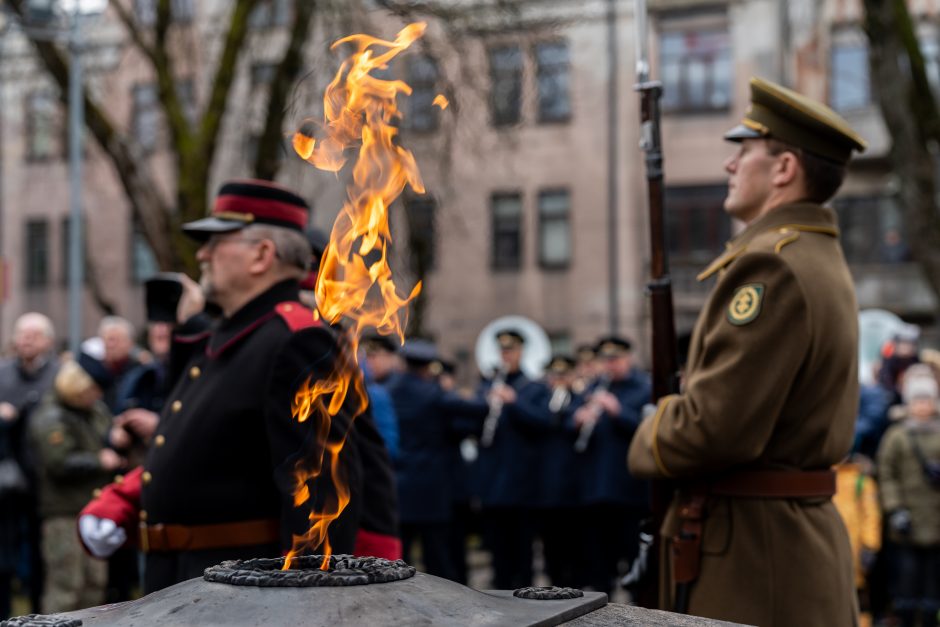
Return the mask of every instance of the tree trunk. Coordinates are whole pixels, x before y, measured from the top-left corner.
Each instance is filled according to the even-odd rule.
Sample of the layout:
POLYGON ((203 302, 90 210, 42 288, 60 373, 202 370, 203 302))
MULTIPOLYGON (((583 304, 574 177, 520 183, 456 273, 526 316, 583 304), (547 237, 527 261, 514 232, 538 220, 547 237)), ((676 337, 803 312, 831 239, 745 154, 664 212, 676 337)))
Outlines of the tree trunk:
POLYGON ((911 18, 904 0, 864 0, 865 14, 864 27, 870 43, 871 80, 884 120, 892 139, 891 158, 894 172, 900 183, 900 203, 914 257, 921 265, 930 286, 940 301, 940 215, 937 204, 938 181, 938 158, 940 151, 940 115, 925 71, 924 62, 911 18))

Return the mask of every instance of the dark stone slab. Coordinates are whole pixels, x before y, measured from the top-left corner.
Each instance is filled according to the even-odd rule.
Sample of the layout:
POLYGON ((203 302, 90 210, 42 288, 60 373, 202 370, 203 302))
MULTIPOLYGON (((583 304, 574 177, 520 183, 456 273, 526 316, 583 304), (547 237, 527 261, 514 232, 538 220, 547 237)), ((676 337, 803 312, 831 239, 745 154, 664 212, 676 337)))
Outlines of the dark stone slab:
POLYGON ((85 627, 100 626, 140 627, 172 625, 227 626, 253 626, 284 625, 338 627, 345 625, 432 625, 546 627, 563 623, 605 606, 608 598, 603 593, 587 592, 580 598, 560 600, 538 600, 514 598, 511 591, 480 592, 440 578, 418 573, 414 577, 400 581, 360 586, 321 588, 268 588, 236 586, 193 579, 152 594, 136 601, 87 609, 58 616, 81 619, 85 627))
POLYGON ((574 619, 567 623, 565 627, 718 627, 744 627, 739 624, 655 610, 649 610, 632 606, 611 603, 598 610, 574 619))

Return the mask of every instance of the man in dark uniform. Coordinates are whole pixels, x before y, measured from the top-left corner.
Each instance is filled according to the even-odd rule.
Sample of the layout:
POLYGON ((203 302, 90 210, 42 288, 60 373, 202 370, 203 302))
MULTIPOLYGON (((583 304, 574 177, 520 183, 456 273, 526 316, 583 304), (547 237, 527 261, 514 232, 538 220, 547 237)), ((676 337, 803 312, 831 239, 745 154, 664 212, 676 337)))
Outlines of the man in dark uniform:
POLYGON ((632 477, 623 463, 635 432, 641 421, 643 406, 649 402, 651 391, 648 375, 634 367, 630 341, 624 338, 612 336, 600 339, 595 348, 600 370, 599 379, 585 394, 573 411, 573 423, 579 431, 575 446, 581 460, 580 500, 584 507, 583 528, 587 566, 587 584, 599 591, 610 592, 621 561, 629 564, 636 555, 639 522, 647 514, 648 482, 632 477))
POLYGON ((532 585, 532 546, 536 525, 531 515, 536 499, 538 451, 535 441, 538 437, 538 427, 533 425, 538 419, 523 411, 516 401, 522 390, 533 382, 520 370, 524 346, 524 336, 516 329, 507 329, 496 334, 503 367, 492 380, 484 381, 478 395, 488 400, 491 410, 484 423, 477 469, 485 537, 493 557, 494 577, 493 586, 498 589, 514 589, 532 585))
MULTIPOLYGON (((306 274, 311 252, 303 233, 309 210, 304 200, 278 185, 260 181, 233 181, 222 186, 211 216, 184 226, 185 232, 203 243, 196 255, 203 273, 199 284, 181 276, 184 286, 170 363, 170 377, 177 382, 168 398, 144 465, 109 487, 82 512, 101 521, 96 534, 93 525, 82 525, 84 543, 94 554, 106 554, 124 530, 129 537, 137 536, 147 559, 145 586, 147 593, 195 576, 220 560, 279 555, 292 547, 292 537, 306 532, 311 511, 336 498, 327 463, 318 479, 307 481, 312 497, 308 505, 294 508, 295 472, 309 469, 327 445, 315 436, 324 413, 315 410, 306 422, 292 416, 294 396, 306 381, 317 382, 339 369, 358 377, 358 369, 332 329, 316 321, 312 311, 298 302, 299 282, 306 274), (207 299, 222 311, 222 318, 209 328, 200 313, 207 299)), ((356 417, 358 401, 349 397, 331 422, 327 442, 341 439, 356 419, 339 459, 352 497, 344 512, 328 529, 333 552, 400 556, 393 481, 385 448, 367 412, 356 417)))
POLYGON ((488 411, 487 403, 462 399, 456 393, 445 391, 438 383, 432 367, 438 358, 434 345, 424 340, 410 340, 401 351, 407 369, 393 380, 389 389, 400 425, 401 453, 396 463, 401 517, 401 533, 406 560, 415 540, 421 541, 423 561, 427 573, 457 581, 460 575, 451 547, 452 504, 455 478, 451 455, 454 432, 459 424, 469 422, 479 427, 488 411))
POLYGON ((672 564, 664 564, 663 605, 707 617, 770 627, 786 625, 824 626, 858 624, 851 552, 845 528, 831 500, 836 481, 831 467, 849 454, 858 400, 856 291, 840 246, 835 212, 823 206, 839 189, 853 150, 863 150, 866 144, 841 117, 827 107, 793 91, 761 79, 751 79, 751 104, 741 125, 726 134, 739 148, 724 164, 730 180, 724 209, 747 226, 698 278, 719 277, 693 331, 683 392, 660 399, 655 413, 640 425, 629 452, 629 468, 635 476, 677 479, 679 490, 661 530, 672 564))
POLYGON ((578 404, 572 389, 575 378, 575 358, 555 354, 546 366, 544 379, 523 388, 517 400, 521 413, 534 419, 530 423, 538 432, 537 444, 539 452, 537 475, 538 479, 535 515, 542 541, 546 570, 553 586, 580 587, 585 583, 579 579, 583 568, 582 534, 576 531, 584 525, 583 516, 579 521, 579 462, 573 448, 576 432, 570 420, 572 408, 578 404))

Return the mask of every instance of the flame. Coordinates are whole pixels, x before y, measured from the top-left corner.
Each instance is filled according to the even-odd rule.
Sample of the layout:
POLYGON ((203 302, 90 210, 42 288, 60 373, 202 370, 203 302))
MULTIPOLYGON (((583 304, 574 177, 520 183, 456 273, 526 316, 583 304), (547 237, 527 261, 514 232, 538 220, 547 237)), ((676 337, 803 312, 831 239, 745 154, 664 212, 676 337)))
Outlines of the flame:
POLYGON ((406 297, 399 296, 388 261, 387 247, 391 240, 388 222, 388 208, 409 184, 416 193, 425 191, 413 153, 394 143, 399 132, 395 125, 402 116, 395 103, 399 93, 409 95, 412 89, 403 81, 378 79, 369 72, 387 68, 388 63, 425 33, 426 23, 413 23, 400 30, 393 42, 358 33, 335 41, 330 49, 351 43, 357 50, 345 59, 324 93, 324 119, 317 134, 308 120, 292 137, 296 154, 323 171, 337 172, 347 164, 347 149, 359 147, 345 203, 332 228, 330 243, 322 257, 316 287, 316 299, 320 317, 332 324, 344 319, 350 323, 348 345, 333 372, 324 379, 306 381, 296 393, 291 407, 296 420, 302 422, 315 415, 320 457, 301 461, 295 468, 295 507, 310 501, 310 482, 321 475, 327 458, 336 498, 309 515, 310 529, 302 536, 295 536, 292 550, 286 556, 284 569, 289 569, 293 557, 303 549, 323 547, 324 560, 320 568, 327 569, 331 550, 326 530, 349 503, 349 489, 342 476, 339 459, 348 431, 336 441, 329 441, 331 421, 351 398, 353 418, 364 410, 368 401, 356 356, 359 337, 364 329, 373 327, 382 334, 397 334, 402 341, 407 318, 407 304, 420 293, 420 281, 406 297))
POLYGON ((432 102, 432 106, 433 105, 439 106, 441 110, 445 110, 448 107, 449 103, 448 99, 442 94, 437 94, 432 102))

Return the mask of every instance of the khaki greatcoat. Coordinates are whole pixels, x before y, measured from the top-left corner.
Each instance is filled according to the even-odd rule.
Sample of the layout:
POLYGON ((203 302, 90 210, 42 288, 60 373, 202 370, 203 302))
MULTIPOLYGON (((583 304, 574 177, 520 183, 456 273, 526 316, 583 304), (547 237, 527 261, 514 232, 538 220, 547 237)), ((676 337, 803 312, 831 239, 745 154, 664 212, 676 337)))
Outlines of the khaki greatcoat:
MULTIPOLYGON (((641 424, 631 444, 628 467, 636 475, 649 478, 703 479, 737 469, 826 470, 844 458, 850 449, 858 400, 857 367, 857 309, 853 284, 839 242, 834 211, 816 204, 800 203, 778 207, 758 219, 730 242, 726 251, 700 276, 700 280, 719 273, 717 284, 699 317, 693 335, 683 394, 661 398, 656 413, 641 424)), ((751 499, 710 497, 706 505, 700 574, 691 591, 689 614, 765 626, 849 626, 858 623, 851 553, 845 527, 830 499, 751 499)), ((675 501, 661 529, 667 544, 678 528, 675 501)), ((663 603, 671 609, 670 585, 663 603)))

